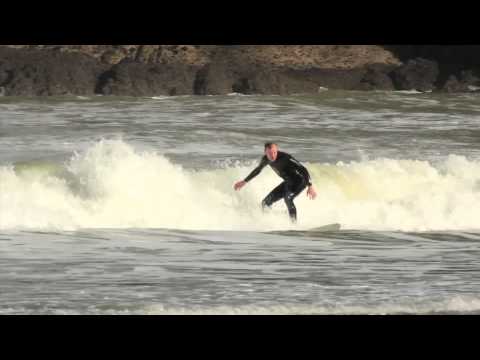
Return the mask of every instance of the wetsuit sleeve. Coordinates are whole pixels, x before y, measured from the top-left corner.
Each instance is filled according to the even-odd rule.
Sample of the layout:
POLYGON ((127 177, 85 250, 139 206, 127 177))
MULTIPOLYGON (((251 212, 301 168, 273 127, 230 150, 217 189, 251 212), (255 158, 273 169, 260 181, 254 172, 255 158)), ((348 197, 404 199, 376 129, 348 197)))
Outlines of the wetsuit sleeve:
POLYGON ((302 176, 306 181, 308 185, 308 186, 312 186, 311 178, 309 173, 307 169, 301 163, 291 156, 288 158, 296 165, 296 169, 302 176))
POLYGON ((246 182, 248 182, 258 175, 262 170, 268 163, 266 156, 264 156, 261 160, 259 165, 243 180, 246 182))
POLYGON ((307 169, 302 165, 301 165, 299 170, 302 174, 306 180, 308 186, 312 186, 312 183, 310 175, 307 169))

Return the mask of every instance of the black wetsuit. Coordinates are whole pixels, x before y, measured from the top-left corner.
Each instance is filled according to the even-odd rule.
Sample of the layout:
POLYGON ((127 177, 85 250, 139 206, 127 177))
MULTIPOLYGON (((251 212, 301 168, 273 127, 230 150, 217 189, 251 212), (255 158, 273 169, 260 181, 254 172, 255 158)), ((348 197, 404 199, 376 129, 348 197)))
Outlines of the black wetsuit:
POLYGON ((278 151, 277 157, 275 161, 269 161, 266 155, 263 156, 259 164, 243 181, 248 182, 258 175, 266 165, 269 165, 284 181, 267 195, 267 196, 262 202, 262 208, 269 207, 277 201, 283 198, 287 206, 290 217, 293 222, 295 222, 297 218, 297 214, 293 199, 301 193, 307 186, 311 186, 311 179, 307 169, 289 154, 278 151))

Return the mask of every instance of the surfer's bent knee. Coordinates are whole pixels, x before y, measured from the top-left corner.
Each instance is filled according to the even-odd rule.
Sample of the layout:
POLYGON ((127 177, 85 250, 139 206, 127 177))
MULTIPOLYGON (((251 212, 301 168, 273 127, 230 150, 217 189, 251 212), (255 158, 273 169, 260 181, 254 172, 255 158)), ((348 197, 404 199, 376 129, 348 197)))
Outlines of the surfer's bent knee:
POLYGON ((268 196, 267 198, 264 199, 261 204, 263 210, 265 210, 265 208, 270 208, 271 206, 271 202, 268 200, 270 200, 268 196))

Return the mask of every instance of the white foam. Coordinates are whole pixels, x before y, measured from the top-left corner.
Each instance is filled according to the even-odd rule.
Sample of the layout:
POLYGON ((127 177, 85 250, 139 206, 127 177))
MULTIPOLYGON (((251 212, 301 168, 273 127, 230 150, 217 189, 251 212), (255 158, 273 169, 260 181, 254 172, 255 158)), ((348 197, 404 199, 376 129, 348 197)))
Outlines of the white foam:
POLYGON ((304 305, 279 305, 265 306, 253 305, 231 306, 204 307, 198 306, 186 308, 187 307, 170 307, 162 305, 156 305, 148 306, 141 312, 145 314, 158 315, 377 315, 400 314, 421 314, 444 313, 470 313, 480 311, 480 299, 471 297, 459 296, 452 297, 437 301, 423 301, 423 299, 414 299, 397 303, 384 303, 370 306, 360 305, 343 305, 339 304, 325 305, 320 304, 304 305))
MULTIPOLYGON (((38 167, 32 166, 29 171, 15 169, 11 166, 0 166, 0 229, 33 228, 71 230, 81 228, 170 228, 194 230, 268 230, 293 228, 288 221, 285 204, 281 201, 275 204, 271 212, 263 214, 259 205, 264 196, 281 181, 269 167, 238 193, 233 190, 234 182, 244 178, 255 165, 234 165, 198 171, 188 170, 155 153, 139 152, 124 141, 99 141, 83 152, 72 157, 63 170, 46 166, 38 167)), ((308 200, 304 191, 295 201, 299 215, 298 228, 309 228, 331 223, 340 223, 344 229, 396 230, 411 231, 444 230, 479 230, 478 215, 480 211, 480 162, 452 155, 439 164, 415 160, 376 159, 357 162, 332 164, 306 164, 312 175, 319 197, 314 201, 308 200)))
POLYGON ((154 97, 150 97, 150 99, 159 100, 164 100, 172 98, 172 96, 152 96, 154 97))
POLYGON ((412 89, 410 90, 398 90, 394 91, 394 93, 407 94, 423 94, 424 92, 412 89))

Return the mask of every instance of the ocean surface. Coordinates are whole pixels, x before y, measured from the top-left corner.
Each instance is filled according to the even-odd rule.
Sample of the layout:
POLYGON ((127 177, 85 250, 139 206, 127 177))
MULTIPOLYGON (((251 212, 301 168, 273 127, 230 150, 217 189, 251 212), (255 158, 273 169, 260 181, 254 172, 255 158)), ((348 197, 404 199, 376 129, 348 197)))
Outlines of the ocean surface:
POLYGON ((315 95, 277 96, 189 96, 138 98, 100 97, 28 98, 0 97, 0 314, 420 314, 480 314, 480 94, 441 94, 409 92, 361 92, 323 91, 315 95), (285 204, 280 201, 264 214, 259 203, 281 180, 269 167, 239 192, 233 191, 233 184, 247 176, 261 158, 265 141, 273 141, 304 164, 310 172, 319 197, 310 201, 304 192, 296 199, 299 221, 295 226, 289 222, 285 204), (342 224, 340 231, 312 232, 307 230, 332 223, 342 224))

